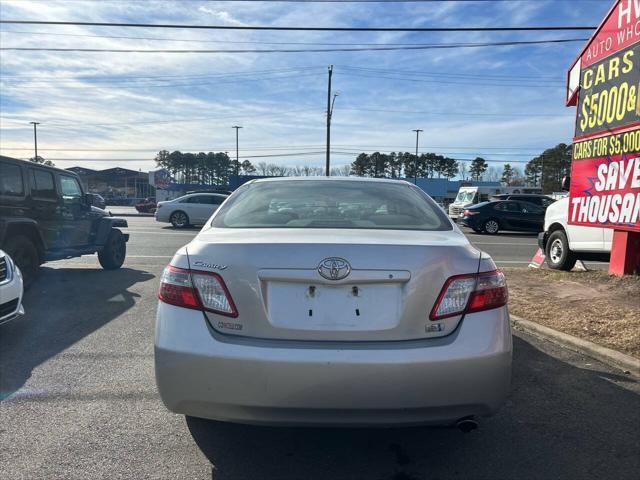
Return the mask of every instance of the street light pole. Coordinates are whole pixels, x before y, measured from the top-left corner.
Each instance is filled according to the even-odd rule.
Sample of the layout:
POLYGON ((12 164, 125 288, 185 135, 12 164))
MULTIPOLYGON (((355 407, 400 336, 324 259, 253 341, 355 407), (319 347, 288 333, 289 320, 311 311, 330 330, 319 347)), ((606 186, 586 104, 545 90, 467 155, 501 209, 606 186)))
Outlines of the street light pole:
POLYGON ((236 131, 236 173, 235 171, 236 176, 239 176, 239 136, 238 132, 240 131, 238 130, 244 127, 240 126, 232 126, 236 131))
POLYGON ((414 129, 413 132, 416 132, 416 150, 415 154, 414 173, 414 184, 417 184, 417 179, 418 161, 418 157, 419 137, 419 133, 424 131, 421 129, 414 129))
MULTIPOLYGON (((333 65, 328 66, 328 80, 327 103, 327 113, 326 136, 326 158, 325 175, 330 177, 330 131, 332 111, 333 107, 331 99, 331 87, 332 79, 333 65)), ((336 95, 334 95, 333 99, 334 103, 336 95)))
POLYGON ((34 144, 35 156, 35 160, 36 162, 38 158, 37 141, 37 125, 41 124, 39 123, 41 122, 30 122, 31 125, 32 123, 34 130, 34 144))

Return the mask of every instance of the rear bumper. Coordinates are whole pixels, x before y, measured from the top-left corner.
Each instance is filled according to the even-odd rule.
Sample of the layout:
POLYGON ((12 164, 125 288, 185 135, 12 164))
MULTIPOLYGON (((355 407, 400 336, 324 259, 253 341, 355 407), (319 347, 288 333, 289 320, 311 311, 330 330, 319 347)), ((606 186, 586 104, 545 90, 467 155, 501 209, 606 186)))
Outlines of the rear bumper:
POLYGON ((192 416, 242 423, 286 425, 386 425, 448 424, 468 415, 490 415, 496 412, 505 400, 510 384, 512 343, 507 308, 467 315, 457 330, 446 338, 405 342, 365 343, 323 343, 266 341, 223 337, 209 329, 202 313, 160 303, 157 316, 155 346, 156 381, 162 401, 171 411, 192 416))

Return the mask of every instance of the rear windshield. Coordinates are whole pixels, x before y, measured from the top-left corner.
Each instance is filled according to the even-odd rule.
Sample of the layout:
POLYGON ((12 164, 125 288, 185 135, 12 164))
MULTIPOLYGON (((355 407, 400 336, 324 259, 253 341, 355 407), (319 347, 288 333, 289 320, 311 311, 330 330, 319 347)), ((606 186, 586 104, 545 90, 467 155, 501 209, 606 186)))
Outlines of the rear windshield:
POLYGON ((451 224, 444 213, 432 200, 415 188, 401 183, 375 183, 344 181, 276 181, 272 182, 261 182, 248 186, 229 199, 214 217, 211 226, 226 228, 317 228, 415 230, 435 231, 452 229, 451 224))

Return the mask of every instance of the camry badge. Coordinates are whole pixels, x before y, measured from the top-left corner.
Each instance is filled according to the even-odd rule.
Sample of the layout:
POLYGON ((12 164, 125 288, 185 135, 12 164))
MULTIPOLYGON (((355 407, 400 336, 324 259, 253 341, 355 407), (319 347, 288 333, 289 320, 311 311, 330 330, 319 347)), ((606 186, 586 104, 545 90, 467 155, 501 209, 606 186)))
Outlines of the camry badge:
POLYGON ((224 270, 228 267, 226 265, 222 265, 211 263, 207 263, 199 260, 194 262, 194 266, 201 267, 209 268, 210 269, 224 270))
POLYGON ((351 273, 351 266, 346 260, 338 257, 330 257, 322 260, 318 267, 318 273, 323 277, 329 280, 340 280, 345 278, 351 273))

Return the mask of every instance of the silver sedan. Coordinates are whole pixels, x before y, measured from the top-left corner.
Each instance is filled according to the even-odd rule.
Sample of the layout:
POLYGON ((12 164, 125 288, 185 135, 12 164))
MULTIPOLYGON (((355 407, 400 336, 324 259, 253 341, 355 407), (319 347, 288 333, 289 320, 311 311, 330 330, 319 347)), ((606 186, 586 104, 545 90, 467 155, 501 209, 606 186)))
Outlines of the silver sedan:
POLYGON ((178 251, 161 277, 155 339, 155 365, 157 386, 163 402, 172 412, 231 422, 280 425, 365 425, 457 424, 468 427, 475 425, 470 418, 494 414, 504 402, 510 386, 512 345, 505 278, 488 255, 474 248, 431 198, 405 181, 325 178, 297 179, 257 180, 242 186, 227 200, 192 242, 178 251))
POLYGON ((172 200, 158 202, 156 207, 155 216, 156 221, 170 223, 176 228, 182 228, 196 224, 201 225, 207 221, 211 216, 226 199, 228 195, 222 194, 196 193, 182 196, 172 200))

